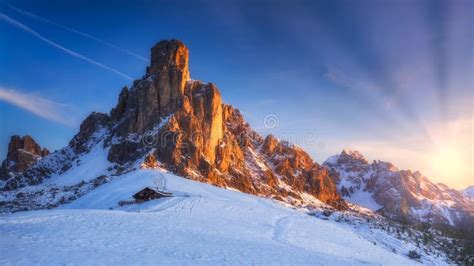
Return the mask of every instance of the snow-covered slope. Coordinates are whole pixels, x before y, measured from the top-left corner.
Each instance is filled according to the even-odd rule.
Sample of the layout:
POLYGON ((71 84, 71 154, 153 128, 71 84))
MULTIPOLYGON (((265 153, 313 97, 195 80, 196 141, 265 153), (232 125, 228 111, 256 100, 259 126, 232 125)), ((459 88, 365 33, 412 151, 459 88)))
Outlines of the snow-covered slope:
POLYGON ((470 198, 474 200, 474 186, 470 186, 460 192, 465 196, 470 198))
MULTIPOLYGON (((0 264, 110 264, 191 263, 224 264, 375 264, 409 265, 418 263, 405 255, 415 247, 391 237, 382 231, 363 228, 356 229, 333 220, 323 220, 310 215, 303 209, 291 209, 271 200, 220 188, 175 176, 158 170, 139 170, 121 176, 95 189, 78 199, 57 209, 3 214, 0 220, 0 251, 0 264), (117 202, 130 199, 134 193, 147 186, 171 191, 175 197, 120 207, 117 202)), ((424 256, 423 262, 442 264, 443 261, 424 256)))
POLYGON ((324 164, 329 168, 340 192, 345 200, 371 209, 375 211, 383 209, 385 213, 398 215, 402 214, 420 221, 449 224, 454 226, 470 224, 474 217, 474 203, 458 191, 441 184, 434 184, 429 179, 418 172, 413 172, 409 170, 400 170, 391 163, 378 161, 369 164, 362 154, 356 151, 344 150, 341 154, 330 157, 324 164))

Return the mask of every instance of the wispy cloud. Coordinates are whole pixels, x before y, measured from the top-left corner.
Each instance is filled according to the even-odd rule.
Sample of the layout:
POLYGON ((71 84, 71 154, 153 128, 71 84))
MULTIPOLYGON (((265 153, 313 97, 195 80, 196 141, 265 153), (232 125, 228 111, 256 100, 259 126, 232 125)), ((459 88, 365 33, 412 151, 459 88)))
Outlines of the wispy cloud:
POLYGON ((20 22, 0 12, 0 19, 14 26, 31 34, 39 39, 56 48, 70 55, 83 60, 87 62, 102 68, 110 71, 128 80, 133 80, 131 77, 113 68, 96 61, 90 58, 73 51, 62 46, 43 36, 38 33, 20 22))
POLYGON ((70 106, 66 104, 56 102, 45 98, 39 95, 29 93, 21 92, 17 90, 6 88, 0 86, 0 101, 3 101, 9 103, 25 110, 45 119, 65 125, 71 127, 76 126, 77 122, 75 118, 71 114, 70 106))
POLYGON ((73 33, 87 38, 95 41, 102 44, 110 47, 117 50, 125 53, 143 61, 148 62, 148 59, 142 56, 123 48, 116 45, 103 40, 86 33, 63 25, 50 20, 30 12, 21 9, 11 5, 8 5, 8 7, 14 10, 19 13, 37 20, 46 23, 53 25, 73 33))

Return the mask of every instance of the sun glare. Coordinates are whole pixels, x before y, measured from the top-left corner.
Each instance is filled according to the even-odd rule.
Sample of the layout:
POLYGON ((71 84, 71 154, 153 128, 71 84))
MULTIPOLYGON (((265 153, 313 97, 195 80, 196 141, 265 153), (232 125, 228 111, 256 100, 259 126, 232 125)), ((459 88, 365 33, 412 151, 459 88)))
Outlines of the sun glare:
POLYGON ((455 147, 447 145, 442 145, 435 151, 432 157, 431 161, 433 170, 438 174, 438 176, 444 179, 452 178, 453 179, 457 177, 462 174, 462 170, 463 164, 462 166, 463 159, 460 151, 455 148, 455 147))

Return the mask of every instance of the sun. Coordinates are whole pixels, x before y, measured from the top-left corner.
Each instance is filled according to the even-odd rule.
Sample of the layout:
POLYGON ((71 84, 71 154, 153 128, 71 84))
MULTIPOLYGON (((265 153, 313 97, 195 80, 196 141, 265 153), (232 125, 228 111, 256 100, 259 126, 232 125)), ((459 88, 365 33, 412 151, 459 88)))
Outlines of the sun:
POLYGON ((452 145, 442 145, 436 149, 432 155, 431 161, 432 169, 436 172, 438 176, 446 180, 450 179, 454 179, 462 174, 463 162, 461 151, 452 145))

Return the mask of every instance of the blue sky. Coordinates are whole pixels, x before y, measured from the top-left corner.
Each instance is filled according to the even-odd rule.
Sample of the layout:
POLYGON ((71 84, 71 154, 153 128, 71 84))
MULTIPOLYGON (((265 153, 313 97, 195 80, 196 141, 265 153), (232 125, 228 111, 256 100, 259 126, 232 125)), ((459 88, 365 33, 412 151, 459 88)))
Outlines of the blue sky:
POLYGON ((225 101, 240 109, 249 123, 262 134, 271 133, 305 147, 318 163, 346 148, 358 149, 369 159, 388 160, 403 169, 419 170, 432 179, 459 188, 474 184, 473 81, 473 1, 194 1, 190 2, 154 1, 4 1, 0 4, 0 158, 5 158, 9 137, 13 134, 31 134, 41 145, 53 150, 65 146, 78 129, 81 120, 93 111, 107 112, 114 106, 121 88, 144 74, 150 49, 158 40, 174 38, 182 40, 190 50, 190 69, 192 78, 215 83, 220 89, 225 101), (265 127, 265 118, 269 116, 279 119, 276 127, 265 127))

